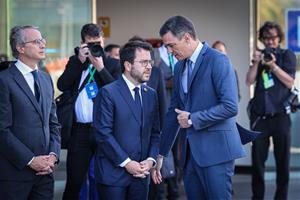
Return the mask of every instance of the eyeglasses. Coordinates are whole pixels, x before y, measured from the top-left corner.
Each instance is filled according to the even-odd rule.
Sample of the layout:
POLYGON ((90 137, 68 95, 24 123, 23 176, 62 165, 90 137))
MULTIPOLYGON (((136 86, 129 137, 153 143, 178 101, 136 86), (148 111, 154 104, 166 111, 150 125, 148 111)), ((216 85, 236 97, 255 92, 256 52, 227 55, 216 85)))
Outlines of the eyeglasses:
POLYGON ((46 39, 42 38, 38 39, 37 39, 30 41, 24 42, 23 44, 31 43, 36 45, 39 46, 43 44, 45 45, 46 43, 46 39))
POLYGON ((266 40, 274 40, 279 37, 277 36, 279 35, 274 35, 276 36, 265 36, 261 39, 266 40))
POLYGON ((139 63, 144 67, 146 68, 148 65, 149 63, 151 67, 154 65, 154 60, 142 60, 140 61, 135 61, 133 62, 138 62, 139 63))

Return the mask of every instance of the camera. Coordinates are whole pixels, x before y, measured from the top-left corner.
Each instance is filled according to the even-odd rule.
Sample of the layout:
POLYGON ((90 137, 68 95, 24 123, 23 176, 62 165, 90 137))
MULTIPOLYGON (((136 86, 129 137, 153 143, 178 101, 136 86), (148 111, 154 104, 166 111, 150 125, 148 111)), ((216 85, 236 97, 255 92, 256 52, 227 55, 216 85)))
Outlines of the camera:
POLYGON ((276 50, 270 47, 266 47, 262 52, 264 55, 263 59, 265 62, 269 62, 269 61, 273 60, 272 54, 274 54, 275 56, 276 50))
POLYGON ((291 92, 287 99, 285 100, 283 104, 286 112, 287 114, 296 112, 299 108, 300 110, 300 105, 298 97, 298 93, 299 93, 297 89, 294 87, 293 87, 290 92, 291 92))
POLYGON ((104 55, 104 51, 100 44, 98 42, 96 43, 87 43, 87 47, 88 47, 92 56, 97 57, 103 57, 104 55))

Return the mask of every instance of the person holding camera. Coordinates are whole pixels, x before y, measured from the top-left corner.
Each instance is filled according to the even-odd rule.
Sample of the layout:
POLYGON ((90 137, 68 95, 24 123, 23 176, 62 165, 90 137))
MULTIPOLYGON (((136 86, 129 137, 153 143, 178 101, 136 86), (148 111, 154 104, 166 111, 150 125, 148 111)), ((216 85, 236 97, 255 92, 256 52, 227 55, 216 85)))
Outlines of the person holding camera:
POLYGON ((253 194, 252 199, 263 199, 265 190, 264 178, 265 162, 267 160, 270 143, 270 137, 272 137, 274 148, 274 155, 276 163, 276 192, 274 198, 282 200, 287 199, 288 192, 289 170, 291 134, 290 135, 291 123, 290 117, 284 107, 284 102, 289 98, 290 90, 294 84, 296 65, 296 57, 294 53, 287 49, 283 49, 279 46, 284 37, 283 31, 279 25, 273 22, 266 22, 259 30, 259 39, 265 46, 265 50, 256 50, 253 55, 252 64, 247 73, 246 82, 249 86, 256 82, 254 96, 251 101, 250 118, 251 128, 262 133, 253 143, 252 150, 252 190, 253 194))
POLYGON ((95 148, 95 143, 94 134, 92 126, 93 116, 93 108, 94 100, 100 87, 114 81, 121 74, 119 61, 111 58, 106 58, 102 47, 104 46, 103 35, 102 29, 95 24, 90 23, 83 26, 81 32, 81 43, 79 47, 75 48, 75 55, 71 56, 66 66, 65 70, 58 80, 57 85, 58 89, 62 91, 69 91, 77 96, 74 105, 75 118, 73 123, 72 134, 68 145, 67 162, 67 177, 65 190, 63 195, 63 199, 79 199, 80 189, 89 168, 91 159, 94 154, 95 148))

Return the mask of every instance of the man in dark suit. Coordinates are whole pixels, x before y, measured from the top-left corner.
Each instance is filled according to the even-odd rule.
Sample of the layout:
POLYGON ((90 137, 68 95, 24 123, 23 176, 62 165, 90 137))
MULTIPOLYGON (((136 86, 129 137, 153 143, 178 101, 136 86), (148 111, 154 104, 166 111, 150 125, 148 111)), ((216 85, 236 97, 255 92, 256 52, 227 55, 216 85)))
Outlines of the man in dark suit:
POLYGON ((94 126, 96 130, 96 140, 98 145, 96 154, 95 165, 96 180, 101 199, 111 199, 115 200, 130 199, 147 199, 149 183, 149 170, 153 167, 158 151, 160 134, 158 108, 157 96, 154 90, 143 83, 149 80, 151 74, 152 62, 150 52, 152 48, 148 43, 133 41, 124 45, 120 52, 120 60, 123 73, 122 77, 116 81, 102 88, 101 92, 97 97, 94 112, 94 126))
POLYGON ((71 56, 65 70, 58 80, 57 85, 59 90, 64 91, 69 91, 77 96, 74 106, 75 118, 73 124, 71 139, 69 141, 67 157, 67 179, 63 199, 79 199, 80 188, 88 171, 93 154, 95 150, 95 142, 92 124, 93 106, 95 97, 99 88, 115 80, 120 74, 120 69, 118 60, 105 57, 102 47, 104 46, 102 29, 94 24, 87 24, 82 27, 81 34, 81 39, 82 39, 80 47, 75 48, 75 55, 71 56), (84 87, 78 95, 79 88, 84 86, 84 87), (93 91, 88 90, 90 86, 94 87, 93 91))
POLYGON ((11 29, 10 42, 13 56, 18 59, 16 63, 12 64, 10 68, 0 72, 0 131, 0 199, 53 199, 54 183, 53 175, 54 165, 58 160, 60 152, 60 141, 59 126, 56 115, 56 107, 54 101, 54 90, 50 76, 38 69, 38 63, 45 58, 45 48, 46 42, 37 28, 32 26, 17 26, 11 29))
POLYGON ((161 180, 161 175, 159 171, 162 161, 162 156, 166 156, 170 150, 176 138, 179 129, 179 134, 181 134, 181 165, 184 170, 184 181, 185 189, 188 199, 231 199, 231 193, 232 189, 231 178, 234 173, 234 160, 245 155, 236 125, 236 121, 235 117, 238 107, 237 88, 234 71, 228 59, 224 54, 212 49, 205 43, 201 43, 196 36, 195 29, 192 22, 188 19, 182 16, 174 16, 166 21, 160 30, 160 34, 166 47, 179 61, 175 68, 173 95, 171 100, 171 104, 163 127, 160 148, 160 154, 157 160, 157 168, 152 173, 154 182, 159 183, 161 180))

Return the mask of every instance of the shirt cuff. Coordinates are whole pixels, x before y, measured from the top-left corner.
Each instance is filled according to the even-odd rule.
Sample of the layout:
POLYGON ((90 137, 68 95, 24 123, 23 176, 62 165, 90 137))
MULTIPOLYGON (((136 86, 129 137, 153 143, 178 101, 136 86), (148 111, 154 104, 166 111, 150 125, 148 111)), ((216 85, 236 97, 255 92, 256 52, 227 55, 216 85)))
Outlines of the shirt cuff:
POLYGON ((118 166, 122 167, 125 167, 131 160, 129 157, 118 166))
POLYGON ((49 155, 54 155, 56 157, 56 161, 55 164, 59 164, 58 163, 59 160, 57 154, 53 152, 50 152, 49 155))
POLYGON ((27 164, 28 167, 32 162, 35 157, 32 157, 32 158, 27 164))

